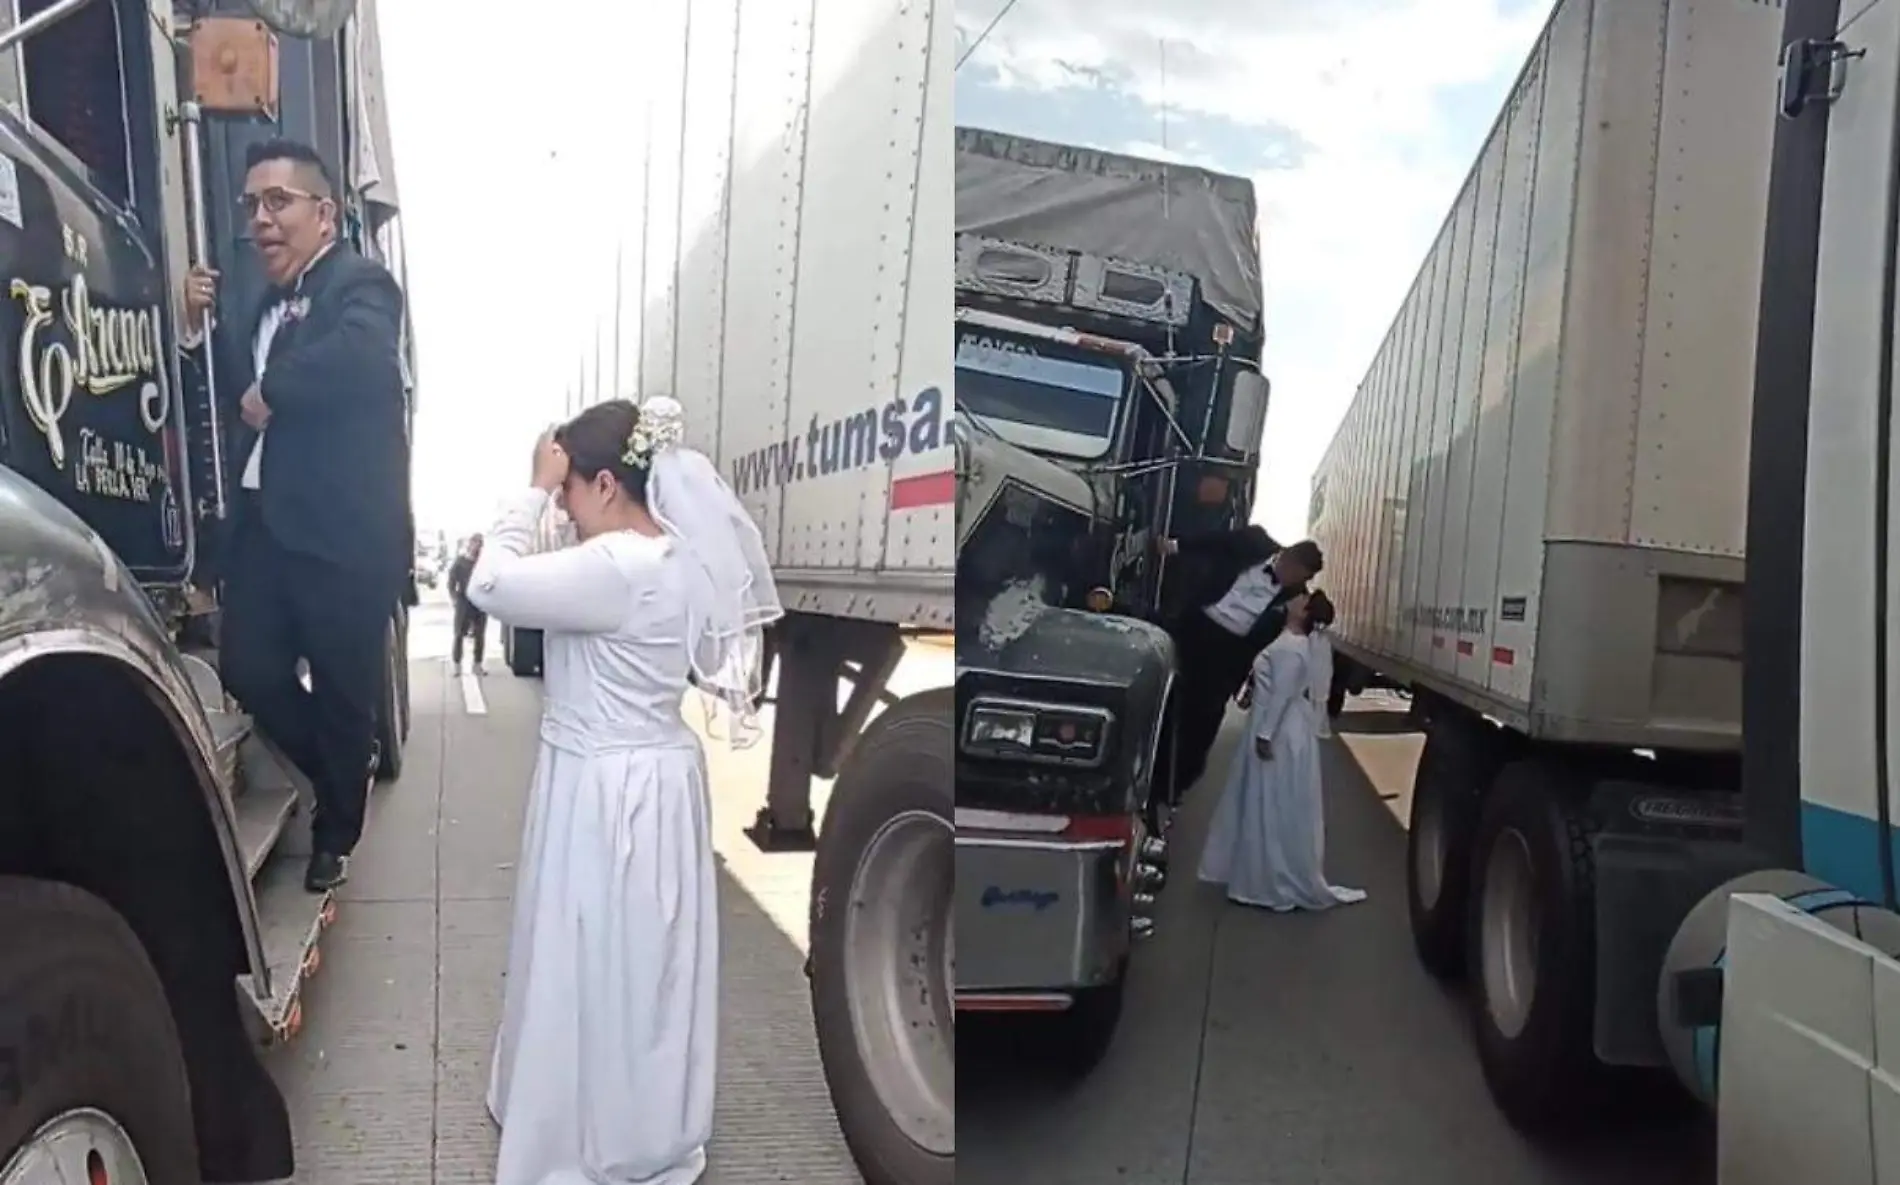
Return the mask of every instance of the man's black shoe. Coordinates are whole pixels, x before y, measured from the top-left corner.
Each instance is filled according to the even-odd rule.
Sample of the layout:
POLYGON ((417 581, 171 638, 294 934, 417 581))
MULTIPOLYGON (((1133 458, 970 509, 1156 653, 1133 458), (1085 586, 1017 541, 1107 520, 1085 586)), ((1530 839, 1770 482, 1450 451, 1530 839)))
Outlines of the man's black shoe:
POLYGON ((304 882, 306 890, 312 893, 324 893, 339 887, 347 881, 348 877, 346 858, 318 851, 310 857, 304 882))

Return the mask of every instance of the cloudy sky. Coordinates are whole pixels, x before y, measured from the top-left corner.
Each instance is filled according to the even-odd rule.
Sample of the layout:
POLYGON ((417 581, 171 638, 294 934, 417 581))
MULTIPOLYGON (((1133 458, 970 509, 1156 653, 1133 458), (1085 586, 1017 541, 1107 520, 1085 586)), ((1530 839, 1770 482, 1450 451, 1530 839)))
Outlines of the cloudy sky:
MULTIPOLYGON (((1404 293, 1552 2, 1544 0, 1017 0, 957 72, 958 122, 1150 156, 1164 156, 1254 177, 1261 197, 1269 372, 1275 383, 1258 517, 1280 533, 1303 527, 1309 474, 1404 293)), ((637 196, 638 6, 544 0, 565 18, 522 22, 502 0, 465 0, 467 19, 446 21, 424 0, 385 0, 379 6, 422 378, 417 465, 418 512, 426 523, 464 530, 482 525, 498 498, 522 479, 535 432, 558 415, 596 317, 612 306, 612 240, 637 196), (494 71, 441 69, 441 62, 508 63, 506 91, 493 90, 494 71), (575 100, 574 79, 591 79, 586 101, 575 100)), ((967 46, 1008 0, 957 0, 958 35, 967 46)))
POLYGON ((526 481, 532 445, 540 430, 560 417, 581 356, 592 345, 594 321, 612 307, 612 245, 630 210, 637 226, 637 142, 629 143, 629 111, 638 109, 636 8, 593 0, 544 0, 537 20, 522 20, 520 7, 497 0, 459 0, 458 19, 444 19, 435 0, 382 0, 378 9, 418 350, 419 383, 415 486, 419 525, 463 532, 485 527, 498 501, 526 481))
POLYGON ((1014 0, 958 0, 959 57, 987 27, 991 30, 957 72, 958 123, 1188 163, 1253 177, 1258 187, 1267 302, 1266 368, 1274 384, 1256 517, 1277 533, 1296 534, 1304 525, 1309 476, 1408 287, 1552 5, 1551 0, 1126 0, 1014 0))

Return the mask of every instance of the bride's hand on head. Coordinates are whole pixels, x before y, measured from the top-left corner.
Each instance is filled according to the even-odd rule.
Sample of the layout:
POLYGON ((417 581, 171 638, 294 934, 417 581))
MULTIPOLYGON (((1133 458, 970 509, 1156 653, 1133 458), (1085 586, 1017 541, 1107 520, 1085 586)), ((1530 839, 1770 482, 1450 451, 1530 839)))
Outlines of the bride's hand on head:
POLYGON ((569 456, 554 437, 554 430, 550 428, 538 439, 533 456, 532 485, 551 494, 558 492, 564 483, 569 470, 569 456))

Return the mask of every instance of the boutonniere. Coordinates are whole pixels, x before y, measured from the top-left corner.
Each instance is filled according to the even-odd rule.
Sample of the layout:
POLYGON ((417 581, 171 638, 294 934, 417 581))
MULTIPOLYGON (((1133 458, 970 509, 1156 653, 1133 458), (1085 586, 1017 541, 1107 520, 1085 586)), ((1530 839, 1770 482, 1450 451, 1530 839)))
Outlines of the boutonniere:
POLYGON ((310 302, 308 296, 300 296, 286 304, 283 316, 284 323, 294 322, 304 318, 309 312, 310 302))

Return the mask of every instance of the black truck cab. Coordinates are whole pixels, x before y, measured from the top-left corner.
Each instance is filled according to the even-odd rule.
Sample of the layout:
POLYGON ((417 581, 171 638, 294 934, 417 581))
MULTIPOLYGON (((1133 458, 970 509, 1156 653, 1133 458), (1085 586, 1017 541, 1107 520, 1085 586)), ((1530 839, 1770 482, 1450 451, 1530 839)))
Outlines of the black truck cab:
MULTIPOLYGON (((295 1168, 287 1110, 255 1051, 299 1032, 303 987, 338 904, 301 888, 309 787, 225 694, 216 671, 217 549, 226 510, 226 436, 242 386, 226 360, 236 356, 263 288, 236 205, 247 144, 280 134, 311 142, 335 167, 351 242, 403 278, 392 171, 370 143, 383 145, 373 0, 5 0, 0 10, 0 572, 0 918, 0 1178, 244 1181, 288 1178, 295 1168), (221 271, 219 322, 208 348, 181 349, 182 281, 194 260, 221 271)), ((392 606, 380 772, 395 774, 408 717, 402 610, 392 606)))
POLYGON ((1214 179, 1223 204, 1182 213, 1212 232, 1172 241, 1238 243, 1237 265, 1218 272, 1168 246, 1172 236, 1121 238, 1122 222, 1102 217, 1105 191, 1130 197, 1132 218, 1156 195, 1145 162, 963 129, 958 136, 956 371, 959 415, 957 614, 957 1005, 960 1012, 1044 1011, 1058 1059, 1081 1071, 1093 1065, 1113 1037, 1133 942, 1152 930, 1155 893, 1165 884, 1167 848, 1161 825, 1173 789, 1155 784, 1165 770, 1176 656, 1165 626, 1175 586, 1156 540, 1241 523, 1249 517, 1267 385, 1259 370, 1257 267, 1241 260, 1252 241, 1252 188, 1238 179, 1214 179), (1226 300, 1222 281, 1239 276, 1240 300, 1226 300), (1082 194, 1071 210, 1055 194, 1069 187, 1082 194))

